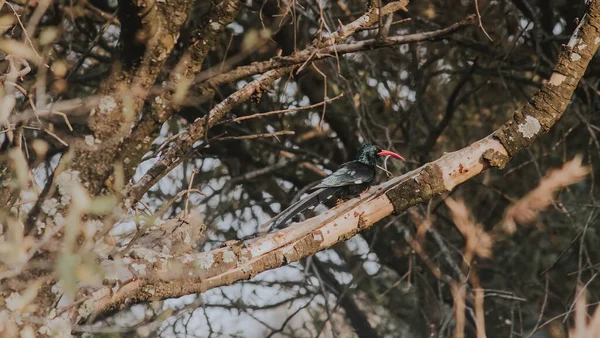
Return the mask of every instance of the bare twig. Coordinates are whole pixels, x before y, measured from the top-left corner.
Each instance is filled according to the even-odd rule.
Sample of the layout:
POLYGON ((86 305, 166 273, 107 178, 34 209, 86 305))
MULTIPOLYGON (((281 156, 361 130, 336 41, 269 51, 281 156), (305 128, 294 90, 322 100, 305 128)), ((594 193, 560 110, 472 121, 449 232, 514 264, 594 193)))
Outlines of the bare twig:
POLYGON ((275 137, 285 135, 293 135, 296 133, 293 131, 278 131, 278 132, 259 134, 248 135, 236 136, 228 136, 211 139, 211 142, 225 141, 238 140, 249 140, 258 138, 262 138, 275 137))
POLYGON ((493 42, 493 40, 487 32, 483 26, 478 4, 478 0, 474 0, 479 26, 489 40, 493 42))
POLYGON ((333 98, 324 100, 324 101, 314 104, 306 106, 286 109, 254 114, 235 118, 221 121, 214 125, 219 125, 227 123, 238 122, 250 119, 269 116, 274 115, 283 114, 303 110, 307 110, 321 106, 323 106, 328 103, 332 102, 342 97, 343 97, 343 93, 333 98))

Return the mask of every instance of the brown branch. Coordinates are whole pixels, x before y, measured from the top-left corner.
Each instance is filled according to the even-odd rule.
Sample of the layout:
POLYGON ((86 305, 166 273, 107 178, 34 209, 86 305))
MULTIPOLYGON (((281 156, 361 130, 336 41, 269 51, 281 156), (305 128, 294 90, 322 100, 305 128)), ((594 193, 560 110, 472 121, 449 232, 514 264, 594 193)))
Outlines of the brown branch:
POLYGON ((314 46, 333 45, 341 41, 345 40, 350 36, 356 32, 367 27, 376 27, 380 16, 386 16, 394 13, 400 10, 407 12, 406 7, 410 1, 406 0, 401 0, 399 1, 391 2, 380 8, 378 6, 370 8, 368 12, 363 15, 358 19, 341 27, 329 37, 324 37, 320 42, 316 40, 312 42, 314 46))
POLYGON ((293 131, 279 131, 277 132, 270 133, 256 134, 251 135, 233 136, 229 136, 221 137, 211 140, 211 142, 227 141, 236 140, 247 140, 259 138, 265 138, 281 136, 286 135, 293 135, 296 133, 293 131))
MULTIPOLYGON (((167 55, 172 51, 181 27, 193 2, 189 0, 173 0, 170 5, 161 10, 155 8, 158 4, 153 1, 120 1, 119 15, 121 20, 122 38, 127 48, 133 48, 128 41, 135 45, 142 42, 144 53, 140 56, 126 53, 123 57, 127 67, 122 71, 113 71, 109 77, 101 83, 98 93, 100 97, 96 106, 89 111, 89 116, 86 120, 86 128, 79 128, 79 135, 66 134, 60 136, 66 138, 72 152, 67 156, 63 156, 55 171, 55 177, 60 173, 56 170, 68 170, 79 173, 79 178, 92 195, 97 195, 104 188, 106 180, 114 169, 115 159, 118 155, 121 140, 129 134, 137 118, 136 113, 140 111, 148 92, 153 86, 167 55), (80 129, 89 130, 88 135, 82 135, 80 129), (93 142, 85 142, 91 138, 93 142)), ((38 211, 45 198, 39 198, 29 213, 26 224, 27 234, 33 229, 36 221, 44 221, 46 215, 38 211)))
POLYGON ((403 44, 420 42, 439 39, 443 38, 467 26, 472 25, 475 21, 475 16, 471 15, 463 20, 443 29, 427 32, 398 36, 387 37, 383 39, 368 39, 351 43, 332 46, 328 46, 317 49, 309 48, 289 56, 283 57, 276 57, 266 61, 256 62, 246 66, 242 66, 223 74, 219 74, 191 89, 198 96, 206 95, 219 86, 237 81, 247 77, 285 66, 303 64, 309 61, 315 61, 332 57, 337 53, 338 55, 380 48, 399 46, 403 44))
POLYGON ((273 111, 243 116, 218 122, 216 125, 219 125, 228 123, 244 121, 245 120, 274 115, 285 114, 285 113, 296 112, 302 110, 307 110, 321 106, 325 105, 338 99, 344 96, 343 92, 337 96, 333 98, 324 100, 318 103, 306 106, 299 107, 273 111))
MULTIPOLYGON (((202 253, 173 256, 144 249, 146 253, 133 261, 145 267, 131 277, 133 281, 125 280, 122 288, 113 295, 108 286, 95 293, 93 303, 94 313, 99 314, 125 307, 138 302, 156 300, 203 292, 210 289, 251 278, 261 272, 294 262, 349 238, 392 213, 399 213, 436 195, 451 190, 459 184, 477 175, 490 167, 502 168, 515 154, 524 149, 545 132, 562 116, 577 85, 598 47, 600 33, 596 27, 600 27, 600 0, 593 0, 587 13, 574 33, 568 46, 563 48, 551 78, 513 117, 491 135, 455 152, 446 154, 437 160, 373 188, 364 196, 349 201, 323 214, 260 238, 202 253)), ((114 261, 115 266, 126 263, 114 261)))
POLYGON ((478 1, 479 0, 475 0, 475 7, 477 15, 478 22, 479 26, 489 40, 492 42, 494 41, 490 36, 483 26, 483 25, 479 8, 478 1))
MULTIPOLYGON (((380 8, 369 8, 371 9, 357 19, 345 25, 343 25, 328 38, 316 39, 311 44, 312 48, 308 48, 300 52, 294 53, 291 57, 296 59, 276 58, 261 62, 256 62, 247 66, 241 66, 228 73, 211 76, 210 80, 205 81, 206 77, 205 73, 199 74, 195 81, 202 83, 200 86, 191 88, 192 92, 196 93, 196 96, 204 96, 213 92, 214 88, 249 76, 259 74, 274 69, 300 63, 304 63, 313 59, 318 51, 316 48, 330 47, 343 41, 355 33, 366 29, 375 28, 379 17, 380 8)), ((400 0, 389 3, 381 8, 382 16, 392 14, 400 10, 407 11, 408 0, 400 0)), ((322 57, 329 57, 332 55, 325 55, 322 57)))

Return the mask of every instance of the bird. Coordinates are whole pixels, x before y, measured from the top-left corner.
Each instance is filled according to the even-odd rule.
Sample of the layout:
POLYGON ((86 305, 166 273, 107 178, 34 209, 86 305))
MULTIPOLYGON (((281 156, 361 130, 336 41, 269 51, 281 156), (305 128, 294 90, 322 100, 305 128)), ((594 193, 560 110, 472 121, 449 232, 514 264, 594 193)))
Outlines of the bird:
POLYGON ((345 163, 334 172, 319 182, 312 189, 314 191, 304 198, 293 204, 273 218, 265 227, 265 231, 272 231, 283 227, 287 221, 299 214, 308 209, 312 209, 322 203, 334 197, 339 198, 346 198, 361 193, 370 187, 374 180, 378 157, 390 156, 400 160, 406 162, 404 158, 398 154, 387 150, 384 150, 372 144, 364 144, 358 152, 356 160, 345 163))

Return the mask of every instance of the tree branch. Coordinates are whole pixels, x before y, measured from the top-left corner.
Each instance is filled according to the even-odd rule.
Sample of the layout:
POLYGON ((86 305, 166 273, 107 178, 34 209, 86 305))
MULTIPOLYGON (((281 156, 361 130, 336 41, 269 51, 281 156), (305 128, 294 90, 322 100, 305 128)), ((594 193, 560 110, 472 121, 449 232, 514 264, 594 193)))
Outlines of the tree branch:
POLYGON ((153 86, 168 55, 172 51, 181 27, 193 2, 189 0, 175 0, 167 5, 159 2, 138 0, 140 1, 120 1, 120 18, 125 41, 135 41, 125 45, 124 55, 127 67, 124 71, 114 71, 100 86, 99 93, 102 97, 98 105, 90 114, 85 130, 79 130, 78 137, 71 139, 70 146, 75 151, 75 155, 68 165, 70 169, 80 172, 82 181, 86 183, 89 191, 94 194, 100 191, 113 168, 114 160, 118 153, 118 148, 122 138, 129 134, 148 92, 153 86), (89 133, 97 142, 88 145, 83 138, 89 133), (126 20, 134 21, 133 26, 128 28, 126 20), (137 46, 141 42, 145 48, 137 46))
POLYGON ((338 55, 368 50, 376 48, 395 47, 403 44, 435 40, 443 38, 467 26, 472 25, 475 21, 475 16, 471 15, 463 20, 443 29, 428 32, 418 33, 401 36, 393 36, 382 39, 368 39, 350 43, 324 47, 317 49, 309 48, 289 56, 283 57, 276 57, 266 61, 256 62, 246 66, 241 66, 227 73, 216 75, 192 88, 191 90, 198 95, 206 95, 212 92, 216 88, 222 85, 240 80, 250 76, 258 74, 274 69, 287 66, 303 64, 307 62, 320 60, 338 55))
MULTIPOLYGON (((120 4, 121 25, 125 31, 125 47, 138 49, 136 43, 141 41, 145 47, 142 55, 124 54, 127 67, 126 71, 114 71, 100 86, 97 104, 89 113, 85 126, 78 126, 74 135, 68 134, 71 153, 61 158, 61 162, 55 170, 71 170, 77 173, 89 192, 96 195, 104 188, 107 179, 113 170, 121 140, 129 134, 137 118, 136 112, 140 110, 149 91, 153 86, 168 55, 174 47, 179 31, 193 2, 189 0, 174 0, 167 6, 161 3, 129 0, 122 0, 120 4), (122 20, 133 20, 133 25, 128 28, 124 28, 127 24, 122 20), (130 42, 131 38, 138 42, 130 42)), ((29 214, 26 224, 26 232, 29 233, 33 228, 36 221, 42 221, 46 216, 38 211, 46 198, 39 198, 29 214)), ((59 172, 55 172, 53 176, 58 176, 59 172)))
POLYGON ((178 93, 187 93, 189 87, 196 74, 200 72, 205 58, 224 30, 237 16, 242 5, 240 0, 224 0, 213 8, 206 17, 202 26, 193 35, 193 40, 179 64, 171 74, 168 86, 173 89, 162 91, 159 95, 150 97, 147 103, 149 107, 149 112, 143 115, 141 120, 136 126, 129 137, 122 143, 119 159, 124 165, 124 173, 126 182, 132 177, 144 154, 148 152, 156 135, 163 123, 173 115, 179 108, 180 99, 173 101, 174 96, 178 93), (124 161, 125 157, 129 160, 124 161))

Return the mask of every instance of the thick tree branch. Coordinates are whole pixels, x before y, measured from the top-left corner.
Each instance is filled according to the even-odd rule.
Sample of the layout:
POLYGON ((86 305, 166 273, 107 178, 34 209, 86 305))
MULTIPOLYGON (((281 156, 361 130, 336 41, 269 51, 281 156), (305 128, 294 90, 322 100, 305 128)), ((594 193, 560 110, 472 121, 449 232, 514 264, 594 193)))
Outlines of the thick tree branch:
MULTIPOLYGON (((141 109, 148 92, 154 84, 167 57, 175 45, 179 31, 185 20, 193 1, 189 0, 175 0, 167 5, 159 2, 133 1, 120 1, 122 20, 126 19, 133 22, 129 32, 125 33, 125 48, 134 48, 132 44, 140 42, 145 46, 143 55, 133 57, 130 51, 125 53, 127 68, 123 71, 114 71, 100 86, 98 103, 90 112, 85 126, 80 126, 75 129, 75 137, 69 139, 70 155, 61 157, 61 164, 55 168, 59 171, 67 169, 78 173, 79 177, 89 192, 95 195, 105 186, 105 182, 114 168, 120 142, 131 132, 137 118, 136 114, 141 109), (138 19, 127 19, 134 16, 138 19)), ((42 221, 45 216, 38 211, 46 198, 42 195, 30 212, 26 224, 26 232, 29 233, 33 228, 36 221, 42 221)), ((58 177, 60 171, 53 174, 58 177)), ((122 26, 128 25, 122 21, 122 26)))
MULTIPOLYGON (((475 176, 490 167, 502 168, 517 153, 527 147, 542 134, 550 129, 563 114, 577 85, 600 43, 600 1, 594 0, 568 45, 563 48, 551 78, 514 116, 491 135, 455 152, 446 155, 417 169, 373 188, 361 198, 351 200, 323 214, 264 237, 202 253, 171 255, 145 249, 131 261, 143 267, 121 282, 125 284, 113 294, 110 287, 105 287, 94 293, 92 302, 93 314, 100 314, 139 302, 176 297, 196 293, 251 278, 261 272, 294 262, 349 238, 392 213, 401 213, 409 207, 427 200, 440 193, 452 190, 457 185, 475 176)), ((106 261, 107 267, 117 268, 131 265, 120 261, 106 261)))
POLYGON ((123 71, 116 71, 100 85, 99 94, 103 96, 98 106, 93 109, 86 126, 90 130, 80 130, 81 135, 70 142, 70 146, 75 152, 74 160, 68 164, 68 168, 79 171, 82 181, 86 183, 88 190, 95 194, 103 187, 105 181, 112 170, 118 147, 123 137, 128 135, 150 89, 154 84, 162 66, 176 43, 180 28, 183 24, 193 1, 189 0, 175 0, 168 4, 151 1, 120 1, 122 27, 127 41, 134 40, 133 45, 125 45, 126 64, 130 67, 123 71), (125 19, 132 20, 134 24, 129 33, 125 19), (84 136, 93 136, 94 142, 85 142, 84 136), (134 44, 143 42, 144 48, 139 48, 134 44))
POLYGON ((169 78, 169 87, 174 89, 162 91, 159 95, 151 97, 147 102, 149 112, 145 114, 129 136, 120 147, 119 159, 124 165, 125 180, 128 181, 133 175, 143 156, 150 148, 162 124, 178 110, 181 99, 173 100, 175 93, 187 93, 189 87, 196 75, 201 70, 205 58, 213 46, 217 43, 218 39, 227 26, 236 18, 242 4, 240 0, 225 0, 213 7, 205 18, 203 24, 193 35, 193 39, 186 53, 169 78))

